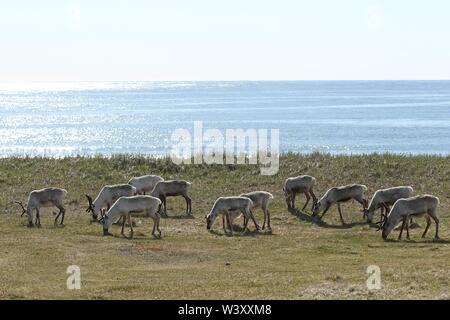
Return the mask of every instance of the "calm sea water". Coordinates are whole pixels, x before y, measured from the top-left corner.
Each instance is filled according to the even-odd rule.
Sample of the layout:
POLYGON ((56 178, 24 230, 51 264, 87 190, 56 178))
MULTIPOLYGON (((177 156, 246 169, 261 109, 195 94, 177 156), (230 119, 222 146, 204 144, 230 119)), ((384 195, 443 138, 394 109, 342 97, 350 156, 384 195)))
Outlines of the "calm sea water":
POLYGON ((281 151, 310 152, 316 151, 353 154, 376 152, 450 154, 450 81, 320 81, 250 82, 147 82, 69 83, 0 83, 0 156, 19 155, 41 155, 52 156, 130 153, 143 154, 164 154, 171 151, 170 136, 176 128, 185 128, 193 132, 193 121, 202 121, 204 129, 215 128, 222 130, 229 128, 279 128, 281 151))

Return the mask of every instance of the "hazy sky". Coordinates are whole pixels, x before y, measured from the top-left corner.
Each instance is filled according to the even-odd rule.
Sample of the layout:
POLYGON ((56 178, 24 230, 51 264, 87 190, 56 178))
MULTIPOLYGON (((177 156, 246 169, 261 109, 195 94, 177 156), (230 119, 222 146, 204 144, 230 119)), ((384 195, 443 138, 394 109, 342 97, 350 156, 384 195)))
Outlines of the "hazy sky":
POLYGON ((450 79, 450 0, 270 0, 130 0, 126 1, 80 0, 76 1, 54 0, 27 1, 23 0, 0 0, 0 81, 143 80, 218 80, 265 79, 450 79))

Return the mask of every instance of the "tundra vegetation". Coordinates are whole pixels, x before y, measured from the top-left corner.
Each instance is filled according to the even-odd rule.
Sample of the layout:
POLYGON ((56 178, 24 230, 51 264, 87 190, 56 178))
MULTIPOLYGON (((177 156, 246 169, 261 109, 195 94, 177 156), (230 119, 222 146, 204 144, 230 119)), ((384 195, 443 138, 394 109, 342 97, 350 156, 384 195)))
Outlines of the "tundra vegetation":
MULTIPOLYGON (((395 298, 414 299, 426 298, 449 299, 450 244, 445 240, 450 240, 450 156, 408 156, 381 154, 345 156, 284 154, 280 159, 280 170, 276 176, 262 176, 258 166, 226 165, 175 165, 170 160, 136 156, 92 157, 74 157, 57 159, 35 158, 0 158, 0 210, 2 231, 0 235, 0 299, 48 298, 93 299, 161 299, 198 298, 237 299, 241 298, 286 299, 324 298, 389 299, 395 298), (366 198, 370 199, 376 190, 396 186, 412 186, 415 194, 431 194, 439 198, 439 241, 433 241, 434 231, 433 223, 426 238, 420 238, 426 225, 425 218, 414 218, 421 228, 410 229, 410 240, 383 242, 380 231, 366 223, 361 214, 361 204, 355 201, 345 203, 343 213, 346 225, 342 226, 336 208, 321 221, 311 218, 311 204, 301 211, 302 206, 288 210, 282 187, 286 178, 304 174, 316 177, 314 192, 321 197, 330 187, 359 183, 367 186, 366 198), (186 201, 181 197, 172 197, 168 203, 168 218, 161 218, 162 241, 152 237, 153 222, 151 218, 135 217, 134 239, 130 240, 120 236, 121 225, 110 226, 114 237, 103 237, 101 224, 89 224, 90 215, 86 213, 86 192, 98 191, 105 185, 127 183, 131 178, 153 173, 167 180, 185 180, 191 182, 192 216, 185 216, 186 201), (244 236, 237 233, 232 237, 223 233, 220 224, 207 232, 205 218, 218 197, 237 195, 262 189, 273 194, 270 206, 272 232, 251 232, 244 236), (41 228, 27 228, 27 218, 20 216, 22 209, 13 201, 20 200, 25 203, 29 193, 48 186, 56 186, 66 189, 68 194, 64 201, 66 213, 63 227, 53 225, 55 208, 40 208, 41 228), (368 265, 381 267, 382 290, 369 291, 366 286, 368 265), (81 272, 81 290, 68 290, 66 269, 71 265, 79 265, 81 272)), ((252 210, 258 223, 265 221, 262 210, 252 210)), ((241 217, 233 222, 237 231, 242 225, 241 217)), ((396 239, 399 231, 394 230, 389 238, 396 239)))

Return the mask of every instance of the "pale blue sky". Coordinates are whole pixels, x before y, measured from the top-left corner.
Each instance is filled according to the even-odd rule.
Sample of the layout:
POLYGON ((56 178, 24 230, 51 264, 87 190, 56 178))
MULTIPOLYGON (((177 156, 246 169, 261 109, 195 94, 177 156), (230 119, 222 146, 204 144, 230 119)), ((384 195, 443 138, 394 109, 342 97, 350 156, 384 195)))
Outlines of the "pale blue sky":
POLYGON ((326 79, 450 79, 450 0, 311 0, 307 1, 293 0, 131 0, 127 1, 79 0, 68 1, 62 0, 2 0, 0 4, 0 81, 145 80, 159 80, 326 79))

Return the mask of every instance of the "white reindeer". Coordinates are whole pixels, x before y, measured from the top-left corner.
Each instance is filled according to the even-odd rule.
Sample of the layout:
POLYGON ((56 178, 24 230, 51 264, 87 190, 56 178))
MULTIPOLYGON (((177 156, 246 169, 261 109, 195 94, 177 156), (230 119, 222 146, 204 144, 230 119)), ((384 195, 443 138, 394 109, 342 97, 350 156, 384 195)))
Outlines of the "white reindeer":
MULTIPOLYGON (((161 181, 157 183, 151 193, 151 196, 158 198, 162 201, 162 205, 164 206, 164 215, 167 216, 166 203, 166 198, 170 196, 182 196, 186 201, 186 214, 191 216, 192 212, 192 206, 191 204, 192 200, 188 193, 191 183, 183 180, 171 180, 169 181, 161 181)), ((162 206, 160 204, 159 213, 162 206)))
POLYGON ((50 207, 54 206, 58 208, 59 212, 56 217, 54 221, 54 225, 56 226, 60 215, 61 217, 60 225, 63 225, 65 214, 65 210, 64 206, 63 201, 67 196, 67 191, 64 189, 51 187, 48 188, 37 190, 30 192, 27 203, 26 210, 24 205, 20 201, 16 201, 21 207, 23 211, 21 215, 27 213, 28 223, 28 227, 33 227, 32 217, 34 209, 36 212, 35 223, 37 227, 41 227, 40 218, 40 207, 50 207))
POLYGON ((232 216, 232 211, 238 211, 242 213, 245 217, 244 222, 244 229, 243 234, 247 233, 248 227, 247 229, 248 222, 251 218, 255 226, 256 230, 261 230, 255 219, 251 210, 253 203, 251 199, 244 197, 230 196, 232 197, 219 197, 215 202, 211 210, 205 217, 207 224, 207 229, 210 230, 214 223, 218 215, 222 215, 222 220, 224 232, 226 232, 225 221, 225 216, 228 223, 231 236, 233 233, 232 216))
POLYGON ((139 196, 123 197, 119 198, 106 213, 103 222, 103 236, 112 235, 109 231, 110 225, 122 217, 123 219, 121 232, 121 236, 125 236, 124 233, 125 222, 127 219, 130 227, 130 238, 132 238, 134 231, 133 232, 132 216, 139 215, 144 215, 153 219, 154 224, 152 234, 156 238, 161 238, 161 230, 159 229, 160 217, 158 211, 161 201, 157 198, 146 195, 137 195, 139 196), (158 234, 155 232, 158 231, 158 234))
POLYGON ((366 214, 368 223, 372 223, 373 217, 376 210, 380 208, 381 210, 381 218, 383 219, 385 215, 390 211, 389 207, 393 205, 398 199, 411 197, 413 193, 413 188, 410 186, 400 186, 377 190, 374 194, 369 204, 366 214))
POLYGON ((132 196, 136 194, 137 190, 135 187, 128 184, 119 184, 115 185, 108 185, 103 187, 97 196, 94 201, 88 194, 85 195, 88 200, 88 207, 85 212, 92 212, 92 221, 97 221, 98 215, 102 213, 102 209, 106 208, 108 211, 116 200, 123 196, 132 196))
POLYGON ((398 240, 400 240, 405 226, 407 231, 407 239, 409 239, 409 232, 408 219, 413 216, 416 217, 420 217, 426 214, 427 224, 422 236, 424 239, 431 223, 431 219, 433 219, 436 225, 435 240, 439 239, 438 233, 439 225, 439 216, 437 210, 440 202, 438 197, 430 195, 420 195, 418 196, 397 200, 385 219, 381 223, 382 237, 385 241, 388 236, 398 223, 402 220, 402 226, 399 235, 398 240))
POLYGON ((285 196, 286 203, 289 209, 291 208, 295 208, 295 202, 296 194, 300 193, 304 194, 306 198, 306 202, 302 209, 302 212, 306 207, 312 197, 313 201, 313 206, 317 202, 317 198, 313 192, 313 188, 317 180, 313 177, 308 175, 302 175, 300 176, 287 178, 284 183, 283 191, 285 196))
POLYGON ((353 199, 362 204, 363 206, 363 212, 365 212, 367 205, 367 201, 364 197, 364 192, 367 191, 367 187, 365 185, 355 184, 350 185, 330 188, 323 196, 313 207, 313 212, 312 216, 314 217, 318 214, 323 211, 323 213, 318 220, 321 220, 324 215, 333 204, 337 203, 339 212, 340 218, 342 225, 345 225, 340 204, 349 200, 353 199))
POLYGON ((270 201, 274 198, 272 194, 268 192, 264 191, 255 191, 253 192, 245 193, 238 195, 241 197, 246 197, 252 200, 253 205, 251 209, 252 210, 260 206, 264 214, 264 221, 262 229, 264 230, 267 222, 267 224, 268 230, 272 230, 270 224, 270 215, 268 207, 270 201))
POLYGON ((136 194, 146 194, 146 192, 151 192, 154 188, 157 183, 165 180, 161 177, 156 175, 144 175, 146 176, 134 177, 128 181, 128 183, 136 188, 137 192, 136 194))

